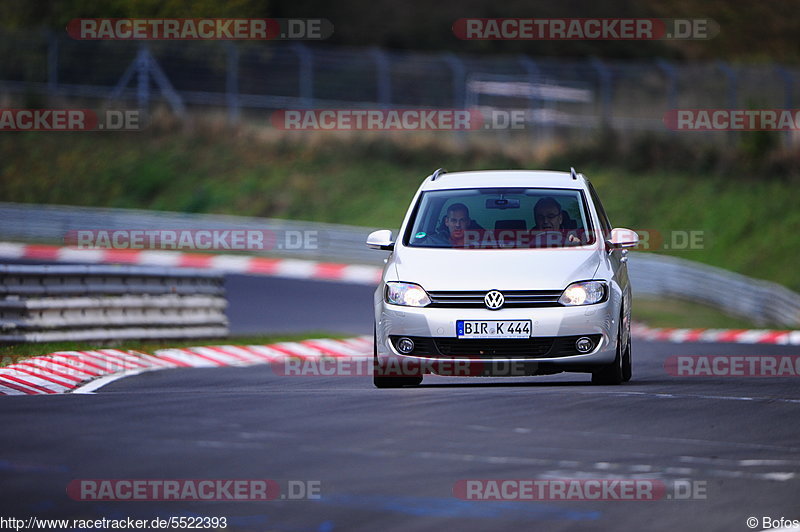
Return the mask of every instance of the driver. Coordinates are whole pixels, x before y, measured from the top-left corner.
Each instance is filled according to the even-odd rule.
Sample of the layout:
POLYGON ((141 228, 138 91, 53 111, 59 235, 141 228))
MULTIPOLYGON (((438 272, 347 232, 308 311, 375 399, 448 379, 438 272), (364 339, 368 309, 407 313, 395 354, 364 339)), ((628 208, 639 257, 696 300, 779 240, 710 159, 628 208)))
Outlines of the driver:
POLYGON ((428 245, 447 247, 463 247, 465 244, 465 239, 467 231, 476 227, 475 222, 470 218, 469 209, 464 203, 454 203, 447 208, 444 224, 436 233, 422 237, 424 243, 428 245))
POLYGON ((472 221, 469 215, 469 210, 467 206, 462 203, 453 203, 447 210, 447 214, 444 222, 449 234, 450 244, 455 247, 464 246, 465 232, 470 226, 472 221))

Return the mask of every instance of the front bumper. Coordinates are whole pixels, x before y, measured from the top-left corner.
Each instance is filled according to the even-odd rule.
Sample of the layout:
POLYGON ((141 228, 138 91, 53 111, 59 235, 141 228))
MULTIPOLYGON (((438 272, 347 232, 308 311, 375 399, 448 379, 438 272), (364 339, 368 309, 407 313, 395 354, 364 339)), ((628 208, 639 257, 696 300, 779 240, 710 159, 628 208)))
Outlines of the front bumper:
MULTIPOLYGON (((619 307, 612 298, 603 303, 577 307, 509 308, 494 311, 470 308, 416 308, 380 303, 376 310, 376 350, 379 361, 385 363, 391 360, 408 362, 415 361, 430 369, 432 361, 443 361, 478 364, 483 366, 516 364, 527 367, 525 374, 555 373, 561 371, 591 371, 593 367, 613 362, 616 356, 619 307), (456 320, 531 320, 532 325, 530 354, 526 354, 526 349, 520 341, 514 349, 503 349, 502 340, 491 340, 487 348, 477 341, 474 354, 464 347, 463 341, 456 338, 456 320), (429 348, 407 355, 398 352, 392 340, 398 337, 416 338, 429 348), (564 347, 570 340, 589 335, 596 340, 594 349, 585 354, 572 354, 564 347), (492 345, 500 348, 491 350, 492 345)), ((426 372, 438 372, 434 369, 426 372)))

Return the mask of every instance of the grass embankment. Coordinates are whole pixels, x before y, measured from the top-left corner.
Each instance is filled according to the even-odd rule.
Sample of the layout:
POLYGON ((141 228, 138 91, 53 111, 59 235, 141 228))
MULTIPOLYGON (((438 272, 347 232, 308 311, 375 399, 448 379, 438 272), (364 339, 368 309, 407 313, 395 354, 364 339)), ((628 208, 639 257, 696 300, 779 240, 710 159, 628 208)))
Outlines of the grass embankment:
POLYGON ((715 308, 691 302, 662 298, 657 300, 648 298, 634 297, 632 312, 633 320, 654 327, 698 328, 741 329, 765 328, 786 330, 786 326, 770 323, 757 325, 752 322, 742 318, 727 315, 715 308))
MULTIPOLYGON (((503 168, 547 168, 560 163, 535 161, 530 155, 469 145, 457 150, 422 137, 289 136, 205 128, 203 132, 90 133, 63 135, 34 133, 4 135, 0 147, 0 197, 8 201, 248 215, 398 228, 412 193, 427 174, 441 165, 452 170, 503 168)), ((656 250, 781 283, 800 291, 800 276, 795 275, 796 250, 800 248, 800 214, 795 187, 778 176, 773 180, 673 172, 635 173, 603 166, 582 166, 578 168, 593 179, 614 225, 654 231, 652 242, 680 245, 688 231, 701 231, 702 248, 656 250)))
MULTIPOLYGON (((800 276, 795 275, 796 250, 800 248, 800 217, 794 179, 776 174, 766 180, 744 171, 732 177, 713 170, 679 170, 667 162, 652 165, 673 170, 633 171, 629 164, 608 162, 611 156, 597 157, 563 152, 549 156, 520 143, 502 147, 475 142, 455 146, 437 137, 413 135, 282 134, 267 130, 242 128, 235 130, 198 121, 192 130, 158 126, 142 133, 5 134, 0 143, 0 196, 4 201, 99 206, 272 217, 381 227, 398 228, 410 198, 422 179, 438 166, 456 170, 504 168, 545 168, 566 170, 572 163, 593 180, 614 225, 651 231, 650 242, 659 248, 651 251, 703 262, 800 290, 800 276), (699 249, 676 249, 692 231, 698 236, 699 249)), ((719 314, 713 316, 701 307, 675 301, 664 307, 641 304, 641 312, 658 325, 685 323, 694 326, 736 326, 742 323, 719 314)))

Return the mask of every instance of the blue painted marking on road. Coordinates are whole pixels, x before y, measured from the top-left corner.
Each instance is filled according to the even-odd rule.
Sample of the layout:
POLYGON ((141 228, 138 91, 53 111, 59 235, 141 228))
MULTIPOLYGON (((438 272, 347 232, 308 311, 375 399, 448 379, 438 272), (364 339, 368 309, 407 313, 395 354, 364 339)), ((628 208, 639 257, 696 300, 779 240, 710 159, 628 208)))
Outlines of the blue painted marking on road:
POLYGON ((537 502, 497 501, 468 501, 452 498, 419 497, 378 495, 358 495, 341 494, 324 496, 319 501, 326 504, 377 511, 391 511, 423 517, 477 518, 519 520, 598 520, 603 513, 597 511, 580 511, 559 506, 537 502))
POLYGON ((36 502, 29 505, 29 510, 34 513, 45 512, 49 511, 57 507, 53 500, 40 500, 36 502))
POLYGON ((69 472, 69 468, 65 466, 61 465, 40 464, 20 462, 5 460, 0 460, 0 471, 6 471, 26 473, 60 473, 69 472))

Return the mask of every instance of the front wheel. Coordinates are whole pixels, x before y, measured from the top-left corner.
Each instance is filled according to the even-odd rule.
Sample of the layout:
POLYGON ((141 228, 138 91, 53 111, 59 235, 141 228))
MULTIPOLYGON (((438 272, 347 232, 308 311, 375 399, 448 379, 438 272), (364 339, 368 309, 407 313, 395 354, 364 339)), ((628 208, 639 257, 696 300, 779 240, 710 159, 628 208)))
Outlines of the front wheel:
POLYGON ((632 365, 631 342, 630 335, 629 333, 624 356, 623 361, 623 381, 626 382, 630 381, 632 377, 632 365))
POLYGON ((381 389, 394 388, 400 388, 406 386, 417 386, 422 383, 423 377, 381 377, 374 374, 373 380, 374 386, 381 389))
POLYGON ((620 317, 618 331, 617 346, 615 360, 610 364, 604 366, 592 373, 592 383, 599 385, 618 385, 626 381, 630 380, 632 372, 630 342, 630 335, 626 346, 623 348, 622 335, 622 318, 620 317))

